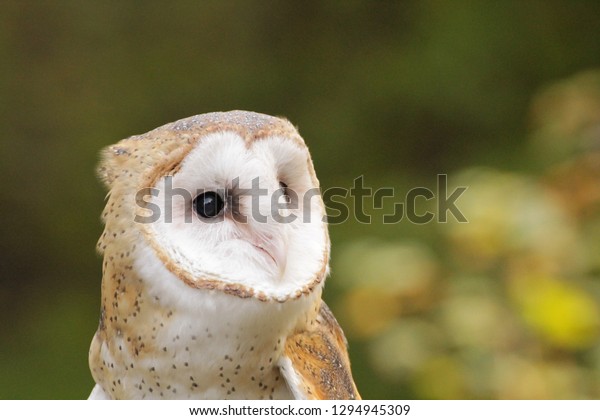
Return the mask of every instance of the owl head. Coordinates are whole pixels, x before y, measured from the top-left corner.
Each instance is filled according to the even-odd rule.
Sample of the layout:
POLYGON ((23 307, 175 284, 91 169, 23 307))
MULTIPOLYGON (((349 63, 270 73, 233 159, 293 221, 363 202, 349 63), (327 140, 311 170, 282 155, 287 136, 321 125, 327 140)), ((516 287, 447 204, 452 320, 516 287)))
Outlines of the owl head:
POLYGON ((99 174, 109 190, 109 199, 103 217, 106 227, 98 246, 103 254, 127 259, 120 251, 136 252, 136 243, 153 252, 165 269, 188 287, 220 291, 232 295, 280 302, 301 297, 320 287, 328 270, 329 244, 324 207, 309 151, 295 128, 286 120, 252 112, 233 111, 199 115, 168 124, 142 135, 130 137, 104 150, 99 174))

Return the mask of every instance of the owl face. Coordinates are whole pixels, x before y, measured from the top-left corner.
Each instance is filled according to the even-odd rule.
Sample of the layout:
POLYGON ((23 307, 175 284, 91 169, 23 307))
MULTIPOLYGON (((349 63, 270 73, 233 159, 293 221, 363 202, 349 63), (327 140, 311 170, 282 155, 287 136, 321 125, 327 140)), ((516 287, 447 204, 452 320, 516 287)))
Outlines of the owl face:
POLYGON ((285 120, 260 114, 234 111, 233 112, 205 114, 166 125, 143 135, 129 138, 108 149, 99 172, 111 190, 111 195, 122 197, 121 204, 127 213, 118 220, 109 211, 105 217, 110 243, 138 240, 140 234, 168 270, 188 286, 199 289, 219 290, 233 295, 281 302, 308 294, 320 284, 328 272, 329 243, 324 208, 308 149, 294 127, 285 120), (135 220, 131 236, 132 225, 124 221, 135 220))
POLYGON ((248 142, 235 131, 222 131, 209 134, 199 139, 194 148, 184 157, 178 170, 161 176, 154 185, 153 196, 149 207, 158 211, 159 219, 145 227, 146 233, 170 260, 177 260, 179 268, 193 281, 217 281, 232 285, 241 285, 258 295, 279 300, 293 296, 317 277, 326 263, 328 244, 322 202, 318 194, 318 186, 311 175, 311 161, 306 147, 294 140, 283 136, 270 136, 248 142))

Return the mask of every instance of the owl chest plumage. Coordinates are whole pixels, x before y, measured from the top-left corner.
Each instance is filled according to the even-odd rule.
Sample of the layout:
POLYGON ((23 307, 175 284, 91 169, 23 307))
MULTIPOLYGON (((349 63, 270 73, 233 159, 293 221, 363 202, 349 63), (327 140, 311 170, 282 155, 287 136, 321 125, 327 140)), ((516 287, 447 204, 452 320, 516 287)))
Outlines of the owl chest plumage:
POLYGON ((140 246, 135 249, 131 264, 114 263, 114 259, 105 266, 104 286, 112 285, 112 303, 103 305, 101 324, 90 351, 90 363, 95 380, 112 399, 287 399, 292 397, 278 366, 287 336, 316 313, 317 295, 281 303, 241 298, 208 290, 192 289, 166 270, 150 250, 140 246))
POLYGON ((167 312, 167 318, 149 323, 147 328, 136 328, 132 337, 124 331, 113 335, 111 339, 101 344, 98 363, 104 370, 96 379, 113 398, 136 399, 170 398, 177 399, 221 399, 225 398, 240 399, 275 399, 291 397, 276 365, 282 350, 283 334, 270 334, 268 339, 260 334, 258 328, 254 331, 242 331, 217 319, 199 321, 188 314, 167 312))

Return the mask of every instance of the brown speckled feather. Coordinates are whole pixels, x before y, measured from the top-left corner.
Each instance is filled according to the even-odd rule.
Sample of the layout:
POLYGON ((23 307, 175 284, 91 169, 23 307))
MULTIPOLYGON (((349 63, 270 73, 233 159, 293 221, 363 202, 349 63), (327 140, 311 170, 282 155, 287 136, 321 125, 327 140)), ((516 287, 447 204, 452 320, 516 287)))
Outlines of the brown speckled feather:
POLYGON ((294 394, 309 399, 361 399, 352 377, 347 349, 347 342, 342 330, 327 305, 323 301, 320 310, 312 329, 298 332, 287 339, 284 350, 284 357, 292 363, 282 365, 282 372, 294 394), (291 365, 292 372, 288 371, 291 365))

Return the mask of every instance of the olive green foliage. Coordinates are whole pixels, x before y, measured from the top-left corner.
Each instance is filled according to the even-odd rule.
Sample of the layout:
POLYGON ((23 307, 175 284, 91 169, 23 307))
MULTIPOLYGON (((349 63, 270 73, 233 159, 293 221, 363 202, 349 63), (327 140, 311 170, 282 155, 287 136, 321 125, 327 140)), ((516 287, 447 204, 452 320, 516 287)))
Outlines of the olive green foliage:
MULTIPOLYGON (((456 203, 469 223, 458 223, 449 213, 447 222, 382 224, 382 216, 394 207, 391 198, 378 210, 365 199, 370 225, 352 219, 332 226, 332 274, 324 294, 347 333, 356 382, 364 398, 600 398, 600 216, 600 54, 600 3, 593 1, 267 1, 79 1, 41 2, 8 0, 0 4, 0 212, 0 312, 0 398, 85 398, 93 384, 87 365, 87 352, 99 315, 101 263, 93 248, 102 228, 99 218, 105 194, 94 174, 99 148, 179 118, 210 111, 244 109, 289 117, 307 141, 323 188, 352 186, 353 179, 361 175, 371 188, 394 187, 396 202, 415 186, 435 189, 437 174, 449 174, 449 188, 469 187, 456 203)), ((435 210, 434 200, 420 200, 418 211, 435 210)))

